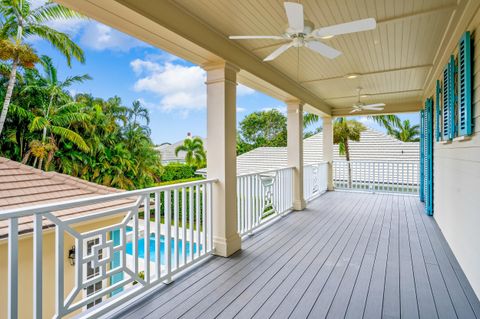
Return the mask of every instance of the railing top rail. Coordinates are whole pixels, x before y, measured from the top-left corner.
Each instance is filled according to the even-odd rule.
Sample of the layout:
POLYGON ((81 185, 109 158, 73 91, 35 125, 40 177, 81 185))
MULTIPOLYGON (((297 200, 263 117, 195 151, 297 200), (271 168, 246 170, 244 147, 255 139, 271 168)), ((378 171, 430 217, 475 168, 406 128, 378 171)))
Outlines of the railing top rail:
POLYGON ((358 162, 371 163, 411 163, 415 164, 420 162, 419 161, 409 160, 352 160, 348 161, 344 160, 335 160, 332 162, 337 163, 348 163, 346 162, 354 163, 358 162))
POLYGON ((237 177, 241 177, 257 175, 262 174, 270 173, 278 171, 289 170, 287 169, 292 169, 295 167, 293 166, 286 166, 288 167, 284 167, 268 170, 258 172, 250 173, 241 174, 237 175, 237 177))
POLYGON ((304 167, 312 166, 322 164, 328 164, 328 161, 319 161, 319 162, 304 164, 304 167))
POLYGON ((156 192, 166 191, 180 188, 193 186, 197 185, 217 182, 217 179, 206 179, 195 181, 154 187, 136 190, 121 192, 110 194, 64 201, 60 202, 51 203, 32 206, 21 207, 3 210, 0 210, 0 220, 16 217, 22 217, 34 214, 38 214, 74 208, 75 207, 96 204, 102 202, 115 200, 150 194, 156 192))

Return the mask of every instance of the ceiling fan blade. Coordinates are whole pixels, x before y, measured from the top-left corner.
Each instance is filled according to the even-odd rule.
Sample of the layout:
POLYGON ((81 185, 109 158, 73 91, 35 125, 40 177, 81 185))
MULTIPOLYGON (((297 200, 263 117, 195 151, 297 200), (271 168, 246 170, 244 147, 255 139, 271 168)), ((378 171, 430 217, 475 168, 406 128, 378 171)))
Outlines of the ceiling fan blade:
POLYGON ((260 35, 256 35, 248 36, 250 35, 247 35, 243 36, 229 36, 229 39, 239 40, 246 39, 269 39, 278 40, 282 40, 286 39, 285 37, 281 36, 276 36, 264 35, 266 36, 260 35))
POLYGON ((375 108, 382 108, 382 110, 385 105, 384 103, 375 103, 377 104, 371 104, 365 105, 362 107, 366 109, 375 108))
POLYGON ((351 111, 349 112, 351 113, 355 113, 360 111, 360 109, 355 108, 351 111))
POLYGON ((318 37, 322 37, 333 36, 364 31, 371 30, 376 28, 376 20, 373 18, 368 18, 366 19, 358 20, 346 23, 339 24, 318 29, 313 31, 314 36, 318 37))
POLYGON ((273 60, 289 49, 292 45, 293 47, 293 42, 291 42, 281 46, 266 57, 263 61, 271 61, 273 60))
POLYGON ((288 21, 289 28, 291 32, 296 33, 303 32, 304 30, 304 20, 303 5, 293 2, 285 2, 284 5, 288 21))
POLYGON ((317 41, 310 41, 305 43, 305 46, 310 49, 328 58, 333 59, 341 55, 341 52, 321 42, 317 41))

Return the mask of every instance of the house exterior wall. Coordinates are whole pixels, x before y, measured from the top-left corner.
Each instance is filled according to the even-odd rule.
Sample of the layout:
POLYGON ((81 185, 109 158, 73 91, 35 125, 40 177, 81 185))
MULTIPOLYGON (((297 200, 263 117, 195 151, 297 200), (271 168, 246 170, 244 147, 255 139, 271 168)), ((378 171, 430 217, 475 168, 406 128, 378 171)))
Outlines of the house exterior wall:
MULTIPOLYGON (((459 31, 463 32, 468 31, 472 32, 474 50, 473 81, 473 104, 474 132, 470 140, 462 141, 455 140, 450 143, 434 142, 434 217, 451 248, 478 297, 480 297, 480 207, 478 203, 480 192, 480 44, 480 10, 478 10, 471 21, 466 22, 467 28, 459 31)), ((431 96, 435 96, 433 87, 429 91, 431 96)), ((449 51, 447 56, 453 51, 449 51)))
MULTIPOLYGON (((19 238, 19 260, 19 318, 32 318, 33 310, 33 234, 28 234, 19 238)), ((55 312, 55 230, 45 230, 43 238, 43 318, 51 318, 55 312)), ((3 239, 0 243, 0 284, 0 318, 7 318, 8 288, 8 241, 3 239)), ((70 265, 67 257, 68 251, 74 244, 74 239, 69 235, 64 235, 64 246, 65 296, 73 289, 75 281, 74 276, 75 267, 70 265)), ((117 216, 116 217, 102 220, 96 219, 89 223, 74 228, 80 232, 84 232, 115 224, 121 221, 121 217, 117 216)))

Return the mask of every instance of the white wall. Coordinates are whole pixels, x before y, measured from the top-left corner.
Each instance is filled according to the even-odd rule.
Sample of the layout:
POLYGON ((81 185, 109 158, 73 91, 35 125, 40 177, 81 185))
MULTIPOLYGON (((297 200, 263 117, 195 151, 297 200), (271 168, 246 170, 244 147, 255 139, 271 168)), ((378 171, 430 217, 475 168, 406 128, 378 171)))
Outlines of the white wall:
POLYGON ((474 110, 475 132, 470 141, 454 141, 449 144, 434 143, 434 217, 477 295, 480 299, 480 11, 478 11, 467 29, 474 35, 475 59, 473 71, 474 75, 473 87, 474 91, 474 110))

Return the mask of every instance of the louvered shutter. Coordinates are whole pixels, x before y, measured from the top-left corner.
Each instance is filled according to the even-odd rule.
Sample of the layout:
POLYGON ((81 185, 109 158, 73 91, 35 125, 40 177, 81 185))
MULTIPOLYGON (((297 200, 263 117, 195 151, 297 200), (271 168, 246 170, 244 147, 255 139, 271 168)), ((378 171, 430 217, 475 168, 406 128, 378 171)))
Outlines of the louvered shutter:
POLYGON ((436 91, 435 106, 436 116, 435 120, 436 128, 436 134, 435 134, 437 142, 441 140, 441 136, 442 132, 441 127, 441 119, 442 121, 441 114, 441 100, 440 102, 441 96, 441 85, 439 80, 437 80, 436 85, 436 91))
POLYGON ((458 64, 458 131, 459 135, 472 135, 472 80, 471 41, 470 32, 466 32, 459 41, 458 64))
POLYGON ((425 142, 425 114, 424 110, 421 110, 420 113, 420 184, 419 193, 420 199, 423 203, 425 200, 425 168, 424 170, 425 164, 425 148, 424 150, 425 142))
POLYGON ((433 102, 432 98, 428 98, 426 102, 425 109, 425 116, 424 114, 425 122, 425 163, 425 207, 427 215, 433 215, 433 142, 434 138, 433 127, 433 102))
POLYGON ((442 101, 443 103, 443 109, 442 111, 443 115, 443 119, 442 136, 444 140, 450 140, 454 138, 455 134, 455 118, 454 114, 455 104, 455 61, 453 55, 452 55, 449 62, 446 66, 443 72, 443 91, 442 89, 443 97, 442 101))

